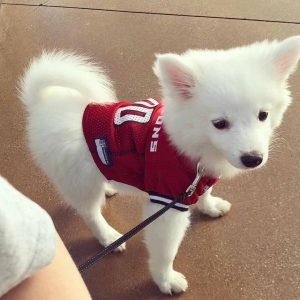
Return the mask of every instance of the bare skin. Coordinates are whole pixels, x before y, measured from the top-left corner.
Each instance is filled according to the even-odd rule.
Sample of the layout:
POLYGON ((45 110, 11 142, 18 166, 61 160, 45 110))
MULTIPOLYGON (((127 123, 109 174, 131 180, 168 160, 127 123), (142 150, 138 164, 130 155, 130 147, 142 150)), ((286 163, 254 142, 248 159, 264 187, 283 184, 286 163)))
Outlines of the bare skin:
POLYGON ((6 294, 1 300, 39 300, 41 299, 46 300, 61 299, 84 300, 88 300, 92 299, 71 257, 59 236, 57 238, 57 246, 56 255, 52 263, 21 283, 6 294))

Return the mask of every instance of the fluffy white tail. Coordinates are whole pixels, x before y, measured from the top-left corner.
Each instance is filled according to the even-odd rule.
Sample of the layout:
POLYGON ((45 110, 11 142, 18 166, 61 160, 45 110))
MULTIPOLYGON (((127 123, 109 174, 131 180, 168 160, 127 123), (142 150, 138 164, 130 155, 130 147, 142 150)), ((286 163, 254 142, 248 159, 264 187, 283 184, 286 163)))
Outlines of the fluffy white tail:
POLYGON ((90 101, 101 102, 110 102, 115 101, 115 94, 110 81, 101 68, 91 63, 88 58, 71 53, 61 52, 44 52, 40 57, 33 60, 21 80, 20 85, 20 100, 29 107, 39 100, 41 91, 46 88, 52 86, 56 86, 70 88, 77 91, 83 96, 90 101))

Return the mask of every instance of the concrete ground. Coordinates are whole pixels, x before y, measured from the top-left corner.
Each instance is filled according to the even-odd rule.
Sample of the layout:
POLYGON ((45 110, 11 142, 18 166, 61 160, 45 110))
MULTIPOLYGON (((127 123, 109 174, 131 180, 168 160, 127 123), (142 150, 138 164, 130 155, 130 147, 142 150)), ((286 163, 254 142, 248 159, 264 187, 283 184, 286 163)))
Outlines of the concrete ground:
MULTIPOLYGON (((121 0, 86 1, 76 0, 23 0, 2 1, 0 16, 0 172, 19 189, 46 209, 52 216, 59 232, 77 264, 81 263, 101 249, 83 222, 71 210, 64 207, 59 196, 48 179, 34 163, 27 148, 25 134, 25 109, 17 99, 16 83, 26 64, 43 49, 70 49, 93 57, 96 61, 103 62, 115 84, 119 99, 140 99, 160 96, 157 81, 151 69, 155 53, 181 52, 189 48, 226 48, 265 39, 283 38, 300 33, 300 1, 284 0, 261 1, 175 0, 171 1, 121 0)), ((216 193, 234 203, 228 216, 214 220, 193 212, 192 225, 181 247, 175 263, 176 269, 185 274, 189 282, 188 292, 173 298, 210 300, 267 299, 300 299, 300 203, 299 199, 300 157, 299 115, 300 103, 300 70, 290 80, 292 93, 295 99, 280 129, 277 150, 272 152, 268 165, 261 170, 220 184, 216 188, 216 193)), ((147 267, 147 254, 142 239, 142 233, 128 241, 126 253, 109 255, 84 275, 84 279, 94 299, 170 299, 160 294, 151 280, 147 267)), ((141 220, 143 197, 139 195, 135 198, 116 196, 110 200, 104 213, 108 221, 122 232, 127 231, 141 220)))

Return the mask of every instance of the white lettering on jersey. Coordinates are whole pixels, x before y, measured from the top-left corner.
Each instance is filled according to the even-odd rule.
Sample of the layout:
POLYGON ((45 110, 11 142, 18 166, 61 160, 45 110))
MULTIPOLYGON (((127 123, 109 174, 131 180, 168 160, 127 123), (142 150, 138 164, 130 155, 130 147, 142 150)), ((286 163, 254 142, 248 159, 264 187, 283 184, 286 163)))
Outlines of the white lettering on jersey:
POLYGON ((159 116, 157 119, 155 124, 160 125, 162 124, 163 120, 162 116, 159 116))
POLYGON ((151 141, 150 148, 150 152, 156 152, 157 150, 158 141, 157 140, 155 141, 151 141))
POLYGON ((153 130, 154 133, 152 135, 153 140, 155 137, 157 139, 159 136, 159 132, 161 128, 162 127, 154 127, 153 130))
POLYGON ((161 129, 161 127, 163 120, 162 116, 159 116, 156 121, 155 124, 159 126, 154 126, 152 135, 151 137, 152 139, 150 143, 150 152, 156 152, 157 150, 159 134, 161 129))
POLYGON ((117 125, 121 125, 126 122, 134 122, 144 124, 148 123, 150 120, 155 107, 160 103, 154 99, 149 99, 133 103, 132 105, 119 108, 116 112, 114 118, 114 124, 117 125), (144 106, 139 106, 142 105, 144 106))
POLYGON ((159 103, 159 102, 154 99, 150 98, 149 99, 141 101, 135 102, 134 103, 134 104, 138 104, 143 105, 147 107, 155 107, 160 104, 159 103))
POLYGON ((119 108, 116 112, 114 118, 114 124, 116 125, 120 125, 124 123, 125 122, 130 122, 145 123, 143 124, 148 123, 150 119, 154 109, 153 108, 149 108, 137 106, 128 106, 119 108), (140 113, 141 115, 138 114, 140 113))

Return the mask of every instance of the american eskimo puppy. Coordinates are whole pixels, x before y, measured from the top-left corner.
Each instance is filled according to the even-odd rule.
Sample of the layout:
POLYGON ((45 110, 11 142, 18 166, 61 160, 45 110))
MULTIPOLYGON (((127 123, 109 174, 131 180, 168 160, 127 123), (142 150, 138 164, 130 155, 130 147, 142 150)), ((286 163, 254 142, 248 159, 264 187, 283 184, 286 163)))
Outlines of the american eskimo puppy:
MULTIPOLYGON (((146 189, 152 201, 146 202, 144 217, 150 216, 175 196, 167 191, 164 195, 152 193, 160 183, 163 190, 168 181, 177 186, 181 184, 181 174, 172 172, 173 164, 168 161, 168 153, 177 160, 174 165, 182 163, 182 157, 195 169, 198 160, 205 171, 205 175, 213 178, 228 177, 264 166, 268 159, 268 150, 274 129, 280 125, 284 114, 291 102, 287 80, 296 68, 300 55, 300 35, 281 41, 265 41, 227 50, 190 50, 180 55, 172 53, 157 55, 153 69, 159 80, 162 90, 163 102, 153 99, 118 105, 112 84, 101 68, 94 65, 87 59, 72 53, 58 52, 44 53, 32 62, 22 78, 20 86, 20 98, 28 108, 28 133, 30 148, 34 158, 52 180, 68 204, 77 210, 102 245, 107 246, 122 235, 109 225, 99 210, 105 203, 105 196, 116 192, 108 180, 117 180, 143 188, 143 179, 150 187, 146 189), (95 117, 95 127, 99 121, 101 125, 97 130, 99 137, 95 138, 88 133, 83 132, 83 118, 87 107, 115 107, 108 118, 108 112, 103 113, 103 119, 110 119, 111 135, 117 134, 121 142, 111 141, 100 131, 107 132, 101 116, 95 117), (138 136, 146 143, 141 151, 130 142, 121 154, 130 151, 139 151, 139 161, 128 156, 131 166, 122 165, 127 156, 120 157, 114 147, 120 147, 130 139, 138 136), (147 177, 141 169, 135 174, 136 168, 130 168, 136 164, 141 168, 151 169, 152 177, 147 177), (165 146, 165 159, 150 159, 165 146), (143 132, 141 125, 150 125, 143 132), (117 169, 110 173, 115 164, 117 169), (90 136, 92 143, 86 142, 90 136)), ((161 291, 168 294, 186 291, 188 284, 184 276, 173 269, 173 261, 190 222, 187 204, 168 211, 145 230, 145 239, 149 254, 149 267, 153 279, 161 291)), ((231 204, 225 200, 211 195, 212 187, 198 191, 199 200, 197 204, 199 211, 213 217, 222 216, 230 210, 231 204)), ((93 126, 93 112, 87 116, 88 128, 93 126)), ((181 167, 183 175, 187 165, 186 161, 181 167)), ((117 250, 122 251, 126 248, 123 244, 117 250)))

